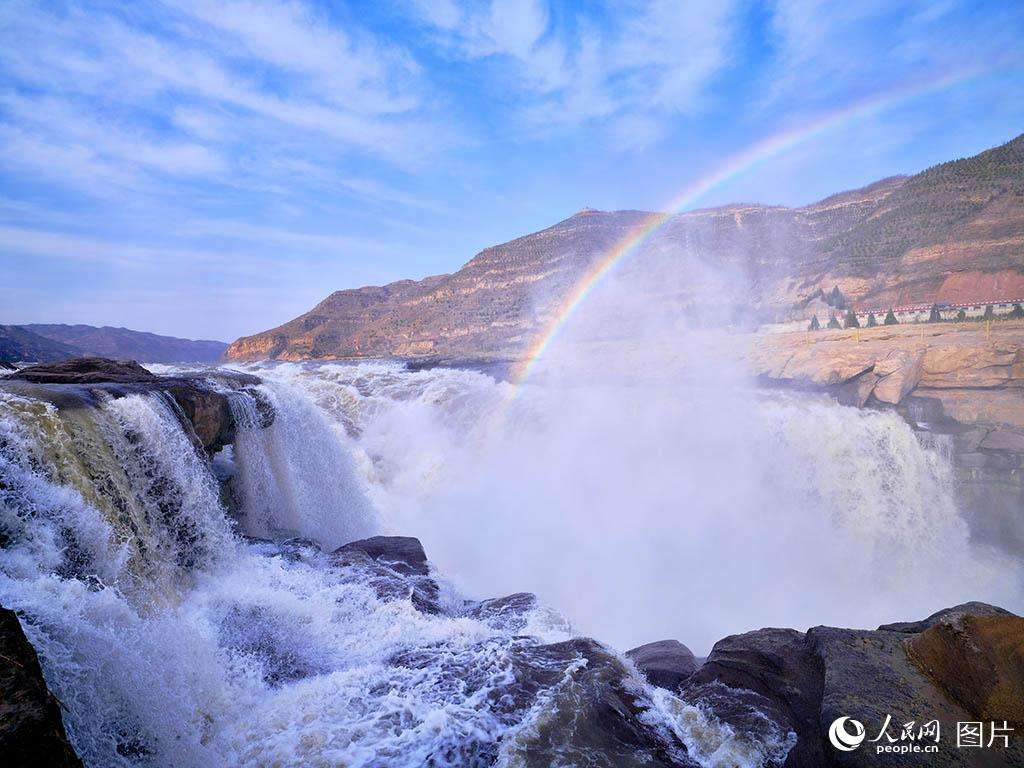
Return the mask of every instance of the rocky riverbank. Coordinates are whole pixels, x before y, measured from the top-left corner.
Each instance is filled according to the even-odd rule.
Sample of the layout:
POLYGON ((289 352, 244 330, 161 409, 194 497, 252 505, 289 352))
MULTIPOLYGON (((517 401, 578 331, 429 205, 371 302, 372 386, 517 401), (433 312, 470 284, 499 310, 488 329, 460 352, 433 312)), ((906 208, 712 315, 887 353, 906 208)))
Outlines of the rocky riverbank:
MULTIPOLYGON (((657 694, 639 684, 638 674, 671 693, 684 718, 712 717, 754 744, 774 745, 751 755, 759 764, 814 768, 825 766, 1010 766, 1024 762, 1024 743, 1018 729, 1024 729, 1024 619, 983 603, 970 603, 938 612, 924 620, 861 630, 816 627, 805 633, 789 629, 763 629, 722 639, 701 663, 678 641, 662 641, 620 654, 587 637, 549 645, 521 644, 502 690, 502 708, 517 712, 544 690, 550 690, 550 716, 539 718, 515 749, 525 765, 550 765, 554 760, 589 755, 587 766, 644 765, 691 768, 709 763, 703 746, 657 727, 648 712, 657 694), (972 751, 955 746, 958 722, 998 723, 1010 742, 972 751), (838 718, 851 718, 861 724, 869 740, 845 752, 835 748, 828 732, 838 718), (879 744, 936 747, 928 753, 879 752, 879 744), (917 731, 934 720, 938 725, 921 737, 917 731)), ((482 601, 441 600, 438 581, 418 540, 407 537, 376 537, 344 545, 327 558, 340 577, 371 584, 381 600, 404 603, 422 614, 445 614, 524 631, 537 599, 524 593, 482 601)), ((25 755, 24 765, 79 765, 66 739, 58 703, 47 691, 34 654, 14 613, 0 609, 0 742, 12 755, 25 755)), ((297 540, 280 544, 253 542, 271 557, 300 558, 323 557, 313 542, 297 540)), ((281 685, 297 674, 287 658, 267 657, 268 673, 281 685)), ((434 661, 412 655, 389 662, 414 667, 434 661)))

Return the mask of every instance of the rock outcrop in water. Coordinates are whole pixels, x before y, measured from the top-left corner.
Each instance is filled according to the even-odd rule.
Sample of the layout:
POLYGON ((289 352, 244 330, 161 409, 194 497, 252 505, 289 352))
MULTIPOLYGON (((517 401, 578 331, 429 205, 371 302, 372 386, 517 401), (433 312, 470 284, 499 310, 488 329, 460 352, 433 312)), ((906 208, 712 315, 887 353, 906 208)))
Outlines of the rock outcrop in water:
MULTIPOLYGON (((222 371, 204 376, 157 376, 134 361, 121 362, 102 358, 77 358, 67 361, 26 367, 4 377, 4 384, 7 389, 24 392, 64 407, 89 405, 91 392, 101 391, 115 397, 134 392, 162 391, 171 396, 189 425, 191 432, 203 449, 212 454, 233 442, 237 425, 230 404, 228 390, 250 387, 260 383, 257 377, 235 372, 222 371), (207 379, 218 378, 221 387, 212 386, 207 379)), ((263 406, 260 416, 265 427, 273 421, 273 410, 263 406)))
MULTIPOLYGON (((804 633, 789 629, 764 629, 725 638, 717 643, 704 664, 688 675, 691 661, 681 656, 677 672, 682 681, 666 685, 687 701, 700 705, 740 731, 758 731, 765 716, 779 729, 797 736, 784 764, 788 768, 891 765, 910 766, 1024 765, 1024 744, 1018 731, 1024 724, 1024 619, 984 603, 970 603, 938 612, 923 621, 884 625, 873 631, 816 627, 804 633), (1009 747, 982 752, 956 747, 957 722, 1005 723, 1012 729, 1009 747), (866 728, 868 740, 848 753, 835 749, 827 736, 832 723, 842 717, 854 718, 866 728), (878 745, 938 745, 935 753, 878 753, 878 745), (918 737, 918 728, 937 719, 939 739, 918 737), (913 740, 900 736, 906 723, 912 723, 913 740), (875 742, 889 718, 888 735, 875 742)), ((650 682, 666 681, 665 669, 650 682)))
POLYGON ((47 689, 35 650, 28 641, 14 612, 0 606, 0 761, 3 765, 22 768, 81 768, 82 764, 69 743, 62 720, 60 703, 47 689))
POLYGON ((158 377, 134 361, 120 362, 104 358, 90 357, 81 357, 58 363, 33 365, 22 369, 9 378, 44 384, 90 384, 101 383, 144 384, 156 381, 158 377))

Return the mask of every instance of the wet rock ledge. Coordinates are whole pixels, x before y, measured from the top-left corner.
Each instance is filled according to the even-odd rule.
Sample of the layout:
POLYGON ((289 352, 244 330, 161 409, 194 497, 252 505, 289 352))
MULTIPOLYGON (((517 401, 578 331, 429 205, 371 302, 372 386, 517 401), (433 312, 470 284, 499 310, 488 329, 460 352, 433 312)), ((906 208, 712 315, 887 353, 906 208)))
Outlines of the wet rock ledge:
POLYGON ((69 743, 62 720, 59 701, 47 690, 36 653, 24 633, 15 612, 0 607, 0 756, 4 765, 26 768, 81 768, 82 764, 69 743))
POLYGON ((212 454, 234 441, 237 425, 230 406, 229 395, 231 391, 247 391, 256 398, 262 426, 268 426, 274 419, 273 409, 252 388, 261 383, 260 378, 243 373, 221 370, 204 375, 157 376, 132 360, 125 362, 93 357, 85 357, 52 364, 40 364, 20 369, 0 379, 0 387, 15 393, 21 392, 52 403, 60 408, 87 407, 95 405, 95 393, 104 392, 115 397, 142 392, 162 391, 171 397, 180 411, 186 429, 203 449, 212 454))

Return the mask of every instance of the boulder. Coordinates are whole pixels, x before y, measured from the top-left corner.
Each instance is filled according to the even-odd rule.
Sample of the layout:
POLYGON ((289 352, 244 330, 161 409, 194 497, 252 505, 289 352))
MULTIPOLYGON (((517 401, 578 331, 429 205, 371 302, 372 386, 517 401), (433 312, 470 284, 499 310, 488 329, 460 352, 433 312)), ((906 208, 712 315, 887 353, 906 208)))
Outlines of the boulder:
POLYGON ((538 603, 535 595, 523 592, 473 603, 465 609, 465 615, 500 630, 520 633, 526 628, 529 614, 536 609, 538 603))
POLYGON ((234 441, 237 427, 227 396, 191 379, 170 379, 161 387, 172 396, 189 422, 197 440, 207 452, 213 454, 234 441))
POLYGON ((631 659, 651 684, 675 692, 682 683, 696 671, 698 665, 692 651, 674 638, 646 644, 625 652, 625 656, 631 659))
POLYGON ((681 696, 741 730, 756 729, 759 714, 781 729, 791 728, 797 740, 787 756, 784 766, 899 766, 903 768, 942 766, 1024 766, 1024 744, 1019 729, 1024 712, 1024 620, 997 607, 975 602, 948 608, 919 621, 884 625, 875 631, 816 627, 802 633, 793 630, 767 629, 726 638, 715 645, 706 663, 682 684, 681 696), (1017 730, 1010 734, 1010 746, 963 750, 956 745, 958 722, 1008 723, 1017 730), (839 718, 853 718, 863 729, 865 740, 847 752, 835 748, 827 734, 839 718), (916 744, 938 747, 934 753, 885 751, 916 744), (922 725, 937 720, 939 738, 919 735, 922 725), (905 725, 916 739, 903 738, 905 725))
POLYGON ((82 764, 68 740, 62 720, 60 703, 48 690, 34 649, 28 641, 14 612, 0 607, 0 754, 3 764, 23 768, 81 768, 82 764))
POLYGON ((330 554, 333 565, 355 572, 355 580, 370 584, 376 592, 379 599, 387 601, 407 600, 422 613, 437 614, 442 612, 439 600, 440 592, 438 585, 429 575, 429 567, 425 553, 418 539, 398 536, 378 536, 347 543, 330 554))
POLYGON ((881 402, 897 405, 917 386, 921 378, 924 353, 920 351, 900 351, 891 354, 875 366, 874 372, 881 377, 873 390, 874 397, 881 402))
POLYGON ((832 723, 843 717, 853 718, 865 728, 866 740, 857 748, 848 752, 838 750, 825 739, 821 746, 831 764, 843 766, 972 766, 970 753, 958 750, 951 738, 956 736, 956 722, 973 720, 968 712, 948 701, 944 694, 909 661, 904 644, 908 639, 905 633, 816 627, 808 631, 808 645, 822 662, 823 684, 819 715, 820 734, 827 734, 832 723), (908 723, 922 724, 934 720, 940 721, 940 753, 916 756, 877 753, 878 746, 906 743, 901 737, 901 728, 908 723), (889 718, 888 734, 875 744, 871 742, 880 734, 889 718))
POLYGON ((56 384, 127 383, 146 383, 158 380, 157 376, 133 361, 122 362, 96 357, 81 357, 62 362, 41 364, 26 367, 15 373, 7 378, 39 383, 56 384))
POLYGON ((798 350, 788 361, 782 371, 781 378, 802 386, 827 387, 842 384, 873 370, 878 354, 869 349, 831 347, 823 350, 807 349, 798 350))
POLYGON ((530 728, 523 729, 503 750, 510 764, 540 768, 555 765, 590 766, 594 768, 699 768, 677 735, 653 722, 646 714, 654 704, 620 659, 602 645, 588 638, 575 638, 566 642, 544 645, 523 645, 513 656, 510 682, 500 701, 512 701, 522 708, 541 691, 551 691, 543 716, 537 718, 530 728))
POLYGON ((879 375, 872 371, 864 374, 840 385, 835 390, 835 397, 840 404, 861 408, 865 406, 880 379, 879 375))
POLYGON ((775 734, 795 734, 795 743, 788 753, 785 764, 788 768, 816 768, 827 765, 819 719, 819 711, 822 693, 822 673, 820 661, 815 655, 804 634, 795 630, 770 628, 728 637, 715 644, 707 660, 683 685, 682 694, 685 699, 706 708, 739 731, 761 733, 763 739, 775 734))
POLYGON ((977 616, 1013 616, 1013 614, 999 607, 976 601, 972 601, 938 611, 922 620, 911 622, 900 622, 881 625, 877 630, 914 634, 923 632, 941 623, 955 621, 964 616, 970 615, 977 616))
POLYGON ((339 555, 355 552, 361 552, 373 560, 380 561, 392 567, 401 574, 428 576, 429 570, 426 554, 419 540, 413 537, 395 536, 377 536, 348 543, 337 549, 334 554, 339 555))

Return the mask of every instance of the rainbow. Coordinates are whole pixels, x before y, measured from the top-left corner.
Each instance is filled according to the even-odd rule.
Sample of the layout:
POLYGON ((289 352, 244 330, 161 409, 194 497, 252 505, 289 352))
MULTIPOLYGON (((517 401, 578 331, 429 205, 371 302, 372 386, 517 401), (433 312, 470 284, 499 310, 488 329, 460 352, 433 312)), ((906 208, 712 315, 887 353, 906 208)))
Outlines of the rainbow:
POLYGON ((596 285, 620 262, 634 252, 668 220, 723 184, 811 139, 847 122, 880 112, 900 102, 955 86, 972 79, 998 71, 973 69, 943 76, 884 93, 818 117, 810 122, 761 140, 743 151, 730 157, 713 171, 688 186, 660 212, 649 215, 610 251, 599 259, 557 306, 552 319, 529 349, 527 355, 512 373, 512 382, 520 386, 528 377, 536 362, 542 357, 562 328, 596 285))

